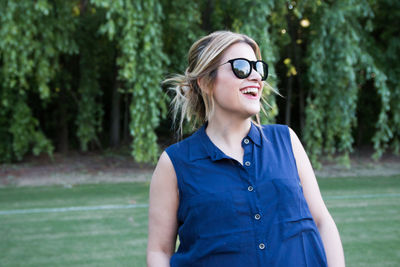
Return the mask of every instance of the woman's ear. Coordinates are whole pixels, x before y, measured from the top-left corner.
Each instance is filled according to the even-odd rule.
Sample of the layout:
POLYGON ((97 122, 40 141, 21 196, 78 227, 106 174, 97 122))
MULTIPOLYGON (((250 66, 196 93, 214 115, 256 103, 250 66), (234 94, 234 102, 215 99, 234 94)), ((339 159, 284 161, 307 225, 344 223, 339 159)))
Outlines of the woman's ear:
POLYGON ((200 90, 201 91, 207 94, 211 93, 210 92, 209 88, 205 85, 204 81, 204 77, 199 78, 201 77, 197 78, 197 84, 200 90))

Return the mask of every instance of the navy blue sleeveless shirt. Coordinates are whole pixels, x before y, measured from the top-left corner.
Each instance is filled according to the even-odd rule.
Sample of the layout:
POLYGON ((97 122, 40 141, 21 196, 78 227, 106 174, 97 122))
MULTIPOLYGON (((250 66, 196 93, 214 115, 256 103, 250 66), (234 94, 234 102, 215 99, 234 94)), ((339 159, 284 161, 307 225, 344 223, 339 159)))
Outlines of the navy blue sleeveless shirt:
POLYGON ((205 131, 205 125, 191 136, 167 148, 166 151, 172 162, 176 173, 179 192, 178 225, 178 232, 180 244, 177 251, 172 255, 170 262, 171 267, 189 266, 194 267, 200 266, 215 267, 227 266, 231 267, 256 266, 327 266, 324 248, 319 232, 311 215, 303 194, 292 149, 288 126, 278 125, 269 125, 259 128, 252 124, 250 131, 242 141, 244 150, 243 165, 226 155, 212 143, 205 131))

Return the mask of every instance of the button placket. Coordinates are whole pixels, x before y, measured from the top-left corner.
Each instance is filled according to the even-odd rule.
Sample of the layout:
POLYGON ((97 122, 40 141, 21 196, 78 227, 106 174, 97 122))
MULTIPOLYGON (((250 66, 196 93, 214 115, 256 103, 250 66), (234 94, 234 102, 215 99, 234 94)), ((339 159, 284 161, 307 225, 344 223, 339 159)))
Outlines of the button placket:
MULTIPOLYGON (((254 150, 254 146, 247 137, 243 141, 244 152, 243 163, 243 168, 241 168, 241 174, 245 175, 246 178, 249 183, 247 185, 247 192, 252 193, 247 196, 251 204, 250 212, 249 216, 253 222, 253 226, 256 233, 262 234, 260 227, 262 227, 262 223, 260 210, 257 206, 257 194, 252 194, 255 190, 256 179, 255 174, 256 176, 255 169, 255 161, 253 152, 254 150)), ((261 250, 265 250, 265 243, 258 243, 256 246, 261 250)), ((263 241, 262 239, 258 242, 263 241)))

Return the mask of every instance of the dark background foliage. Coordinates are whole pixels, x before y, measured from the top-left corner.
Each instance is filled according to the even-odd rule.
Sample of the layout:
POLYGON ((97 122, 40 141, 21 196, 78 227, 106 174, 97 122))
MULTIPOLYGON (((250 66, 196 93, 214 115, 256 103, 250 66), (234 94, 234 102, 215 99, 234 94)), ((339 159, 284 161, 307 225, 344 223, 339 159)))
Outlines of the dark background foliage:
POLYGON ((345 164, 354 148, 373 145, 377 159, 388 149, 399 152, 400 122, 400 31, 398 25, 400 17, 400 2, 395 0, 307 1, 258 0, 204 0, 200 1, 166 0, 69 0, 22 0, 18 1, 0 0, 0 162, 20 160, 27 154, 62 152, 72 150, 91 151, 123 146, 129 146, 137 162, 154 162, 159 154, 161 146, 175 141, 168 110, 169 95, 161 85, 161 80, 174 73, 181 73, 185 70, 187 50, 196 39, 215 30, 231 30, 247 34, 255 39, 261 47, 263 59, 269 63, 271 70, 268 82, 280 91, 282 98, 266 90, 270 107, 266 107, 268 114, 262 121, 289 124, 303 140, 314 164, 322 155, 339 155, 345 164))

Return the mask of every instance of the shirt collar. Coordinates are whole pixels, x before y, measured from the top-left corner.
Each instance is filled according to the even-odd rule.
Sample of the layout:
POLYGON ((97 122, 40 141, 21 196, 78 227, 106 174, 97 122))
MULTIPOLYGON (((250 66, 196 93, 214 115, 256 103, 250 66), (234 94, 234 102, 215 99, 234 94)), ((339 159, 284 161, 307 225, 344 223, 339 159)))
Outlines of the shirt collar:
POLYGON ((192 138, 189 148, 190 149, 189 158, 192 161, 200 159, 204 159, 210 157, 209 152, 207 148, 207 142, 206 138, 205 127, 207 125, 203 125, 202 127, 195 132, 191 138, 192 138))
POLYGON ((219 148, 215 146, 209 138, 205 131, 207 124, 206 122, 196 133, 193 134, 193 140, 190 144, 190 151, 189 156, 191 161, 202 159, 209 158, 213 161, 216 161, 224 158, 228 158, 219 148))
POLYGON ((261 146, 261 135, 262 135, 260 127, 256 126, 252 121, 250 130, 247 136, 250 140, 258 146, 261 146))
MULTIPOLYGON (((191 161, 200 159, 209 158, 213 161, 217 161, 225 158, 229 159, 229 157, 224 153, 214 144, 212 142, 206 133, 205 128, 206 130, 207 122, 194 134, 193 138, 194 137, 198 136, 192 140, 195 141, 190 144, 190 157, 189 155, 191 161)), ((249 133, 245 138, 249 138, 252 142, 258 146, 261 146, 261 133, 259 128, 252 123, 251 122, 251 127, 249 133)))

